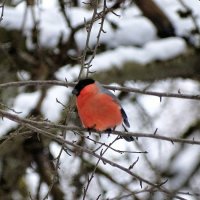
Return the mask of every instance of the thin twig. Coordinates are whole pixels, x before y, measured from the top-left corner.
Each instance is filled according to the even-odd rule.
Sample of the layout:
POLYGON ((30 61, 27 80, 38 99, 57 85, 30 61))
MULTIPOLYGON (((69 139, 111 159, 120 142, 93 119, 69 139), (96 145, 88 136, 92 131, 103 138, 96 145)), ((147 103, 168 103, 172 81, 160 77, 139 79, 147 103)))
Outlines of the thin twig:
POLYGON ((92 4, 93 6, 93 14, 91 20, 89 24, 85 24, 85 25, 87 32, 87 36, 85 46, 82 57, 81 62, 81 67, 78 77, 78 81, 81 77, 85 66, 85 62, 87 54, 89 48, 89 44, 92 28, 95 21, 95 20, 97 13, 97 9, 98 1, 96 0, 94 0, 92 4))
POLYGON ((133 153, 136 154, 134 153, 139 154, 146 154, 149 152, 145 151, 129 151, 123 150, 125 151, 117 149, 116 149, 110 146, 105 143, 94 140, 88 136, 86 136, 87 139, 94 142, 96 144, 100 144, 102 146, 108 147, 112 150, 116 152, 121 154, 126 153, 133 153))
MULTIPOLYGON (((92 173, 91 174, 89 178, 88 176, 88 179, 87 184, 85 189, 84 187, 83 200, 85 200, 87 192, 89 188, 89 184, 90 185, 95 173, 98 166, 101 160, 100 158, 99 158, 92 173)), ((112 141, 104 151, 102 148, 100 155, 102 156, 106 153, 109 148, 110 146, 111 148, 111 145, 115 143, 119 138, 118 137, 114 139, 113 142, 112 141)))
POLYGON ((104 0, 104 4, 102 14, 101 23, 100 21, 100 26, 97 36, 97 38, 94 49, 93 48, 93 53, 92 55, 85 65, 87 65, 86 70, 87 68, 86 76, 90 75, 88 74, 93 72, 90 71, 90 67, 92 66, 91 64, 95 56, 96 56, 97 50, 100 45, 100 37, 102 32, 105 33, 105 30, 104 32, 103 28, 106 12, 107 7, 106 2, 106 0, 104 0))
MULTIPOLYGON (((56 159, 55 170, 54 174, 53 175, 52 182, 48 190, 48 191, 43 200, 48 199, 48 196, 57 180, 59 167, 60 166, 60 162, 61 156, 64 151, 66 152, 67 150, 66 151, 66 146, 65 146, 62 144, 58 155, 56 159)), ((74 102, 73 97, 72 97, 69 102, 68 110, 66 109, 67 110, 66 115, 66 116, 65 120, 63 124, 66 125, 68 124, 70 117, 69 113, 71 112, 74 106, 74 102)), ((65 141, 66 134, 66 130, 64 129, 62 129, 62 136, 65 141)), ((60 103, 57 99, 55 100, 60 103)))
POLYGON ((129 194, 121 196, 117 196, 112 198, 107 198, 107 200, 114 200, 127 199, 127 198, 137 194, 144 193, 149 192, 147 193, 152 193, 158 191, 157 189, 151 189, 153 188, 148 189, 148 187, 145 187, 144 189, 136 191, 134 191, 129 194))
POLYGON ((194 32, 196 33, 194 34, 198 34, 199 38, 198 44, 194 47, 200 48, 200 26, 199 28, 197 17, 195 16, 194 15, 192 11, 188 5, 182 0, 178 0, 181 5, 183 6, 190 17, 193 23, 195 28, 194 32))
POLYGON ((15 109, 11 108, 4 104, 0 102, 0 107, 6 108, 7 109, 17 114, 21 114, 23 112, 17 111, 15 109))
POLYGON ((3 20, 4 10, 6 0, 4 0, 0 6, 1 9, 0 22, 3 20))

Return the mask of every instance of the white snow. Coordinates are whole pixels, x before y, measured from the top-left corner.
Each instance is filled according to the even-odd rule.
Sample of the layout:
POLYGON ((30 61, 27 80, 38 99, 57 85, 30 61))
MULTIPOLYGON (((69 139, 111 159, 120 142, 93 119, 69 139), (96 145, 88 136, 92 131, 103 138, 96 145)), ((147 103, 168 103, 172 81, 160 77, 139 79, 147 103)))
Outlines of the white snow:
POLYGON ((65 104, 68 98, 71 93, 71 89, 70 88, 55 86, 53 87, 52 87, 48 90, 47 95, 44 101, 43 102, 41 110, 45 118, 49 119, 48 120, 56 122, 57 121, 60 119, 60 114, 63 109, 64 109, 63 105, 59 104, 56 100, 56 99, 63 104, 65 104))
POLYGON ((57 79, 65 81, 67 78, 67 81, 70 81, 68 82, 76 80, 79 74, 80 69, 80 65, 76 65, 72 67, 73 66, 67 65, 62 67, 55 73, 55 76, 57 79))
POLYGON ((143 48, 131 47, 119 47, 111 51, 107 51, 97 55, 94 59, 93 61, 93 65, 92 69, 96 71, 102 71, 111 67, 122 67, 124 63, 129 62, 133 62, 141 64, 146 64, 152 61, 157 60, 165 60, 170 59, 182 54, 186 51, 186 45, 184 40, 179 38, 170 38, 154 41, 152 41, 146 44, 143 48))
POLYGON ((175 57, 182 54, 186 51, 186 44, 184 40, 179 38, 168 38, 166 39, 160 40, 148 42, 145 46, 145 50, 152 56, 152 60, 167 60, 175 57))
MULTIPOLYGON (((35 107, 40 95, 40 93, 38 90, 37 92, 31 93, 22 93, 17 96, 14 102, 12 109, 13 109, 17 112, 21 112, 21 113, 17 115, 20 117, 26 117, 33 108, 35 107)), ((14 122, 5 118, 2 120, 0 120, 0 124, 1 128, 0 136, 4 134, 11 129, 17 126, 17 123, 14 122)), ((10 111, 8 112, 11 112, 13 114, 17 114, 10 111)))
MULTIPOLYGON (((113 14, 108 14, 108 20, 109 21, 105 20, 104 25, 104 29, 107 33, 102 33, 100 41, 105 44, 109 47, 117 47, 121 45, 128 46, 133 45, 137 45, 142 46, 153 40, 157 39, 155 27, 153 25, 149 20, 144 17, 139 15, 140 11, 135 7, 131 7, 129 8, 122 11, 124 12, 119 12, 120 17, 118 17, 113 14), (116 24, 118 28, 117 30, 113 29, 109 22, 112 22, 116 24)), ((36 19, 39 23, 40 33, 40 42, 42 46, 51 47, 55 47, 62 33, 63 39, 65 41, 69 35, 70 31, 64 19, 57 6, 47 6, 47 2, 41 5, 43 6, 35 6, 34 9, 36 19)), ((15 28, 19 29, 22 27, 25 10, 25 2, 21 2, 16 8, 5 7, 4 15, 4 19, 1 23, 1 26, 4 26, 10 29, 15 28)), ((174 12, 175 8, 171 5, 177 6, 179 4, 167 4, 167 3, 163 5, 169 7, 168 12, 169 12, 175 26, 180 35, 188 32, 188 31, 193 25, 190 19, 183 20, 174 12), (172 12, 173 16, 171 16, 172 12)), ((84 8, 72 8, 66 10, 73 27, 84 23, 84 19, 87 20, 92 16, 92 11, 85 10, 84 8)), ((33 48, 31 40, 31 29, 34 23, 30 8, 28 8, 27 13, 26 19, 24 25, 24 33, 27 37, 27 45, 31 48, 33 48)), ((76 42, 81 49, 85 48, 86 32, 84 27, 75 35, 76 42)), ((96 43, 96 36, 98 32, 100 25, 97 23, 95 23, 92 30, 90 41, 91 46, 96 43)), ((51 4, 54 5, 55 2, 51 4)))
POLYGON ((117 30, 113 32, 111 39, 108 44, 111 47, 116 47, 120 45, 128 46, 133 45, 137 45, 141 46, 150 41, 156 38, 156 32, 155 28, 150 21, 145 18, 145 17, 132 18, 124 19, 122 16, 119 20, 118 18, 118 28, 117 30))

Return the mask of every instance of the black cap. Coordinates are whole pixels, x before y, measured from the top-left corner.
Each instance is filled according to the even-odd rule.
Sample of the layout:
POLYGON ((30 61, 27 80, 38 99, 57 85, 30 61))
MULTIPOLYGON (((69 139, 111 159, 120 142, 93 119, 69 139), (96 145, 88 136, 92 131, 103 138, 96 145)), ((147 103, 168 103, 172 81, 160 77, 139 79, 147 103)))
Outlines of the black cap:
POLYGON ((88 85, 93 84, 95 81, 93 79, 87 78, 88 79, 83 79, 81 80, 77 83, 72 91, 72 95, 73 94, 77 96, 79 95, 82 89, 88 85))

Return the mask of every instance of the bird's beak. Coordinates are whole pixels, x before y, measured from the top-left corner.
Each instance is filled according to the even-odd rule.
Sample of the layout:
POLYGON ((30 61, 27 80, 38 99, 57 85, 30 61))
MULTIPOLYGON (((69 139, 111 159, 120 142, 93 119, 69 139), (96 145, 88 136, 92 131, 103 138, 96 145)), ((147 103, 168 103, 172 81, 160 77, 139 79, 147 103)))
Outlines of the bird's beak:
POLYGON ((72 94, 77 95, 78 94, 78 90, 74 88, 72 91, 72 94))

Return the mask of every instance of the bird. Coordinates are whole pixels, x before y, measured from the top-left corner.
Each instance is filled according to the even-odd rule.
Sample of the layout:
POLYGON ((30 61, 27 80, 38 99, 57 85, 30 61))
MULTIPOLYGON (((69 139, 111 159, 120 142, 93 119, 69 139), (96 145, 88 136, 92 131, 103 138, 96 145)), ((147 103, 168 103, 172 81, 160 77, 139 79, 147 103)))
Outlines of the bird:
MULTIPOLYGON (((93 79, 89 78, 84 78, 86 79, 82 79, 77 83, 72 91, 72 94, 76 95, 76 104, 79 116, 83 126, 89 130, 93 129, 97 131, 103 132, 104 131, 110 133, 113 129, 114 131, 117 126, 122 124, 127 133, 126 127, 130 127, 129 121, 125 111, 122 107, 119 100, 113 93, 105 88, 97 81, 93 79)), ((123 137, 126 141, 130 142, 135 139, 131 136, 125 136, 125 135, 121 137, 123 137)))

